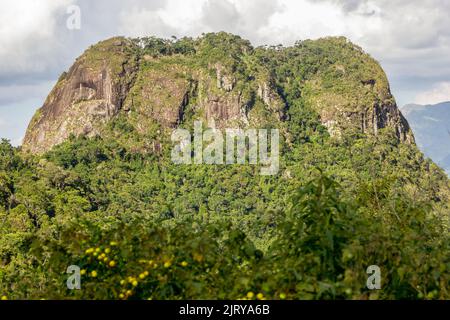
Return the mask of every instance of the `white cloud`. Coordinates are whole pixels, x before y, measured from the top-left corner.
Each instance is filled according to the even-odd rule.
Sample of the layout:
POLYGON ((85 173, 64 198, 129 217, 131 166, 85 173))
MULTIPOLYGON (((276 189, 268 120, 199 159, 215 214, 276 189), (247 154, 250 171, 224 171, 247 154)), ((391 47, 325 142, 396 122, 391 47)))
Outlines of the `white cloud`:
POLYGON ((120 15, 119 26, 119 33, 134 37, 139 36, 150 36, 150 35, 167 38, 173 35, 180 36, 197 36, 196 30, 200 29, 199 24, 199 20, 205 0, 168 0, 162 8, 147 8, 144 3, 140 3, 130 8, 124 8, 120 15))
POLYGON ((444 82, 437 84, 435 87, 428 91, 423 92, 417 95, 415 99, 415 103, 424 105, 441 103, 442 102, 450 101, 450 82, 444 82))
POLYGON ((269 23, 269 19, 279 8, 278 1, 249 0, 245 1, 229 0, 167 0, 164 6, 156 9, 148 8, 142 3, 125 9, 120 16, 119 32, 128 36, 138 36, 153 35, 162 37, 179 36, 198 36, 202 33, 207 32, 227 31, 238 34, 256 44, 263 44, 267 38, 262 29, 269 23))
POLYGON ((281 43, 286 44, 291 44, 298 40, 311 39, 327 36, 346 36, 354 40, 358 39, 362 39, 365 34, 372 32, 379 32, 382 25, 382 21, 378 15, 374 15, 368 16, 363 14, 367 9, 377 13, 380 9, 374 5, 368 4, 361 7, 361 11, 349 13, 345 12, 342 7, 335 3, 326 1, 313 2, 309 0, 279 0, 280 5, 280 9, 271 16, 268 24, 259 31, 264 34, 267 41, 273 44, 281 43))
POLYGON ((33 0, 9 0, 7 1, 2 1, 0 13, 0 37, 1 41, 0 50, 0 75, 10 73, 19 73, 33 71, 45 71, 48 62, 46 56, 53 57, 51 53, 58 45, 57 39, 55 39, 56 30, 57 12, 65 12, 66 9, 74 0, 62 0, 58 1, 48 0, 41 0, 37 1, 33 0))

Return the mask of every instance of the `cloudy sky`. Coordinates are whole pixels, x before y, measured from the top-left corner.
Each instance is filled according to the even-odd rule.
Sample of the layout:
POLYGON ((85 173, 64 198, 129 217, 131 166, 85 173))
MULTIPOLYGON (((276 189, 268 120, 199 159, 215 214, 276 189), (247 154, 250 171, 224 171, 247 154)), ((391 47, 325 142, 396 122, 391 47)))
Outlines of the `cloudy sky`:
POLYGON ((134 36, 154 35, 162 37, 180 36, 198 36, 203 32, 226 31, 238 34, 252 41, 253 45, 272 44, 291 45, 297 40, 334 35, 344 35, 361 46, 381 63, 389 77, 393 92, 400 106, 412 102, 428 104, 450 100, 450 1, 446 0, 126 0, 2 0, 0 14, 0 137, 6 137, 17 145, 23 137, 27 124, 36 109, 40 107, 57 79, 89 45, 115 35, 134 36), (67 28, 67 20, 73 22, 74 5, 81 9, 80 29, 67 28))

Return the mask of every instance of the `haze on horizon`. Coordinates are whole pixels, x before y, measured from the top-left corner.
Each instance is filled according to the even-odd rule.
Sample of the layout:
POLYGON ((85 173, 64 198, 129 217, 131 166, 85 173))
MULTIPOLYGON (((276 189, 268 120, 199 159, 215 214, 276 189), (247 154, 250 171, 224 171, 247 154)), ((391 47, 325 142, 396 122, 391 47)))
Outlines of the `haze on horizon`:
POLYGON ((151 35, 168 38, 172 36, 197 36, 204 32, 228 31, 250 40, 254 45, 292 45, 296 40, 313 39, 326 36, 346 36, 378 60, 386 71, 399 106, 409 103, 432 104, 450 100, 450 21, 448 17, 450 2, 443 0, 410 1, 368 0, 207 0, 133 0, 125 2, 117 0, 59 0, 21 1, 4 0, 0 12, 0 137, 8 138, 16 145, 20 144, 27 125, 36 109, 40 107, 61 73, 69 68, 76 58, 90 45, 109 37, 119 35, 134 37, 151 35), (66 27, 67 9, 72 5, 77 5, 81 10, 81 29, 71 31, 66 27))

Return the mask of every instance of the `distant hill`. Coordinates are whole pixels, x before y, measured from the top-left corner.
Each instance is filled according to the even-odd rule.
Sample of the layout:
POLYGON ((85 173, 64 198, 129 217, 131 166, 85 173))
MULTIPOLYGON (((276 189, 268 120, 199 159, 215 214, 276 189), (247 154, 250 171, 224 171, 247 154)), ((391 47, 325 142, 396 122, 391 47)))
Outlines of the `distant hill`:
POLYGON ((436 105, 424 105, 410 104, 401 108, 402 113, 407 119, 414 133, 419 148, 429 157, 446 170, 446 172, 450 174, 450 102, 444 102, 436 105))

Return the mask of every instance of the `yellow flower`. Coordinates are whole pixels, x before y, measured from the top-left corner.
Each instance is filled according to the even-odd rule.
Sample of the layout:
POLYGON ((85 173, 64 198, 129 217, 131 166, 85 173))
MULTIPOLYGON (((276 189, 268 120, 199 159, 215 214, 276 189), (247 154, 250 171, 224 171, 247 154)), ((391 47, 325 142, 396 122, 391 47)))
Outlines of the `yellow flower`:
POLYGON ((155 262, 153 265, 153 269, 154 267, 156 269, 158 266, 157 262, 156 264, 155 262))
POLYGON ((106 257, 102 260, 106 263, 109 261, 108 257, 106 257))
POLYGON ((117 246, 117 242, 113 241, 111 241, 110 244, 112 246, 117 246))
POLYGON ((203 255, 196 253, 194 253, 193 257, 195 261, 200 262, 202 262, 204 258, 203 255))
POLYGON ((146 277, 144 273, 141 273, 139 276, 140 279, 144 279, 146 277))
POLYGON ((287 299, 286 298, 286 294, 282 293, 279 295, 279 296, 281 300, 287 299))
POLYGON ((94 252, 93 255, 96 256, 99 254, 96 252, 94 252))
POLYGON ((130 290, 127 290, 126 293, 127 296, 130 296, 134 293, 130 290))
POLYGON ((110 268, 111 267, 114 267, 116 264, 117 263, 113 260, 112 259, 109 263, 110 268))
POLYGON ((182 268, 183 267, 187 267, 188 266, 188 262, 184 261, 181 263, 182 268))
POLYGON ((97 253, 101 251, 101 250, 98 246, 95 250, 96 253, 97 251, 97 253))
POLYGON ((106 254, 108 254, 112 251, 111 250, 110 248, 106 248, 105 251, 106 254))
POLYGON ((145 276, 148 276, 149 274, 148 270, 147 272, 146 270, 144 273, 145 276))
POLYGON ((121 293, 119 296, 119 298, 123 299, 125 297, 124 294, 121 293))
POLYGON ((262 293, 258 293, 257 295, 257 299, 259 300, 263 300, 264 299, 264 295, 262 293))
POLYGON ((247 298, 250 299, 252 299, 254 297, 254 293, 252 292, 248 292, 247 294, 247 298))
POLYGON ((85 275, 86 274, 86 270, 84 269, 83 268, 80 272, 81 275, 85 275))
POLYGON ((132 283, 133 286, 137 286, 138 284, 138 283, 135 279, 132 283))
POLYGON ((97 271, 92 271, 91 274, 92 277, 97 277, 98 274, 97 271))
POLYGON ((94 250, 93 248, 92 248, 90 248, 86 250, 85 252, 86 254, 90 254, 95 251, 94 250))
POLYGON ((4 296, 1 296, 0 300, 8 300, 7 296, 3 295, 4 296))
POLYGON ((171 266, 171 262, 170 261, 166 261, 164 264, 165 269, 166 268, 169 268, 171 266))
POLYGON ((120 282, 120 286, 121 284, 122 286, 126 284, 126 281, 125 280, 121 280, 120 282))

